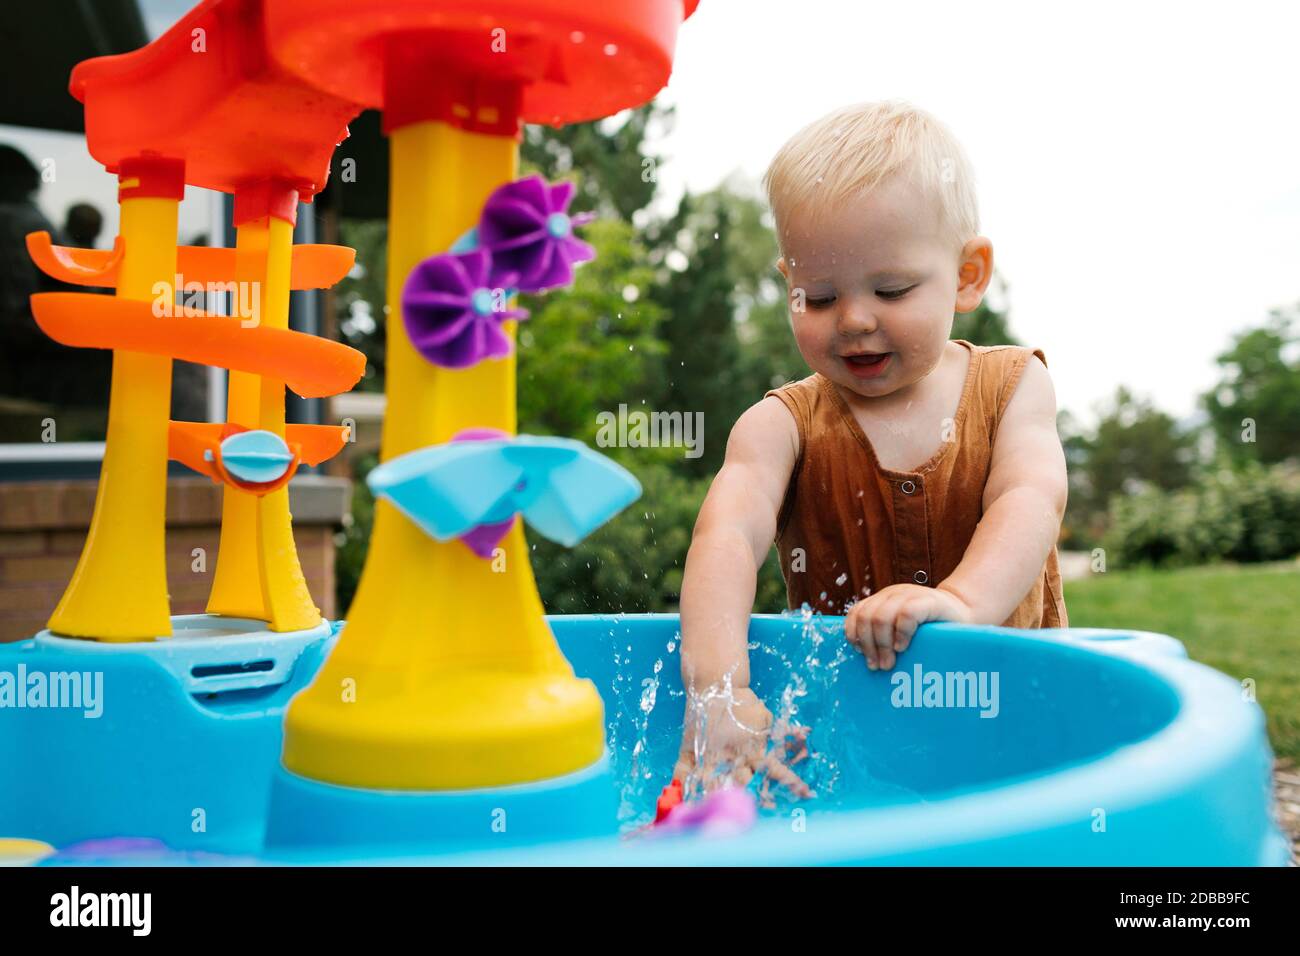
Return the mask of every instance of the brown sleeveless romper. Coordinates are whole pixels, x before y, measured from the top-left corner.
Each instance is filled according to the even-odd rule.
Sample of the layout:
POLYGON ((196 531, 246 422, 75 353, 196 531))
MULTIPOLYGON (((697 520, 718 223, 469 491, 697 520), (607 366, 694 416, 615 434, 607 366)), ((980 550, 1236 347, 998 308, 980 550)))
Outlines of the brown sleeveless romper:
MULTIPOLYGON (((786 404, 798 426, 800 450, 778 519, 776 543, 791 610, 807 603, 815 612, 843 614, 848 604, 895 583, 935 585, 949 576, 960 562, 982 516, 982 500, 998 425, 1027 361, 1034 355, 1045 361, 1041 351, 1009 346, 979 347, 960 341, 972 353, 962 395, 948 433, 953 438, 916 470, 901 472, 882 469, 866 436, 832 383, 818 373, 768 392, 786 404)), ((1023 628, 1068 626, 1055 547, 1040 576, 1004 625, 1023 628)))

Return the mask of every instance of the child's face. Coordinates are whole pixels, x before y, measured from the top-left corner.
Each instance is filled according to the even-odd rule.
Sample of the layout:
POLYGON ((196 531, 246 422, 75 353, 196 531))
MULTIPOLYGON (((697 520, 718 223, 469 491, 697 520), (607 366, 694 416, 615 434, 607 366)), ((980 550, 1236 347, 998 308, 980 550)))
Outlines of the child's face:
POLYGON ((809 367, 856 394, 872 398, 890 394, 920 381, 938 366, 951 331, 954 313, 976 308, 991 277, 992 258, 989 240, 977 237, 960 249, 944 234, 939 208, 904 177, 894 177, 867 193, 814 217, 796 210, 784 225, 782 244, 785 256, 778 264, 789 285, 792 326, 798 346, 809 367))

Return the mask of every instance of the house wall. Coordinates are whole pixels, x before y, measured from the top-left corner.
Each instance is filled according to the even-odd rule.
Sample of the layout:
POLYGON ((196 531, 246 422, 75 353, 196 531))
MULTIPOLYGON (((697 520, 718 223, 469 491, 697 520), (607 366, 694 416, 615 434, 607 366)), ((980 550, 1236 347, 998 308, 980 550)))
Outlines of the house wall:
MULTIPOLYGON (((97 482, 82 480, 0 483, 0 643, 26 639, 43 629, 76 567, 93 511, 97 482)), ((168 482, 167 515, 167 570, 172 614, 203 612, 215 571, 219 543, 222 487, 202 478, 177 478, 168 482)), ((304 475, 290 483, 290 499, 299 558, 312 595, 325 618, 335 618, 335 537, 348 511, 351 483, 344 478, 304 475)))

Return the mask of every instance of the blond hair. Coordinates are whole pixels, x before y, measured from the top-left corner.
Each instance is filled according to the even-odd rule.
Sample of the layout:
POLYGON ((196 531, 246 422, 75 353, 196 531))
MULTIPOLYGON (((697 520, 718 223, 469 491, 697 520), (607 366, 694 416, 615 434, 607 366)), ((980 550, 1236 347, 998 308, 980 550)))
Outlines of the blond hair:
POLYGON ((896 173, 908 175, 940 208, 945 233, 960 246, 978 233, 978 211, 972 171, 962 148, 950 131, 930 114, 899 100, 848 105, 810 124, 790 138, 775 155, 763 179, 781 242, 785 223, 791 209, 825 210, 869 191, 896 173))

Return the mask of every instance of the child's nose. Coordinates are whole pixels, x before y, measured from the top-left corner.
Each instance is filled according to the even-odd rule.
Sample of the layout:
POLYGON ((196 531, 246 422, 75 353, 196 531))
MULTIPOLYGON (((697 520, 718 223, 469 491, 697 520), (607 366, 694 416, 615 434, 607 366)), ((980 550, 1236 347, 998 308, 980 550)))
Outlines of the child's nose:
POLYGON ((873 332, 878 327, 878 322, 870 303, 862 297, 853 296, 842 298, 838 319, 838 330, 841 334, 854 335, 873 332))

